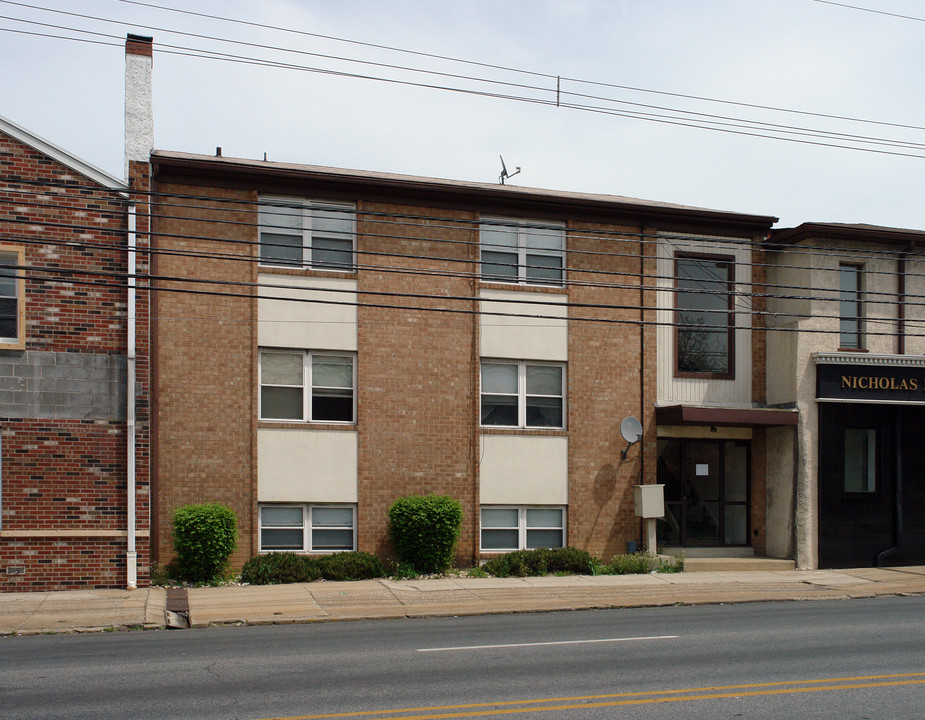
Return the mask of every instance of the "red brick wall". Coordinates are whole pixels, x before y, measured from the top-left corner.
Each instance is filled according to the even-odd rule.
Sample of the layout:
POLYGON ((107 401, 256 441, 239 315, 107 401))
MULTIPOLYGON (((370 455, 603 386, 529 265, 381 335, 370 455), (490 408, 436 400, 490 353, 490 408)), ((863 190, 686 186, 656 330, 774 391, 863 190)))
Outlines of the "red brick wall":
MULTIPOLYGON (((0 590, 49 590, 76 587, 124 587, 126 582, 126 427, 124 420, 29 419, 1 417, 3 447, 2 528, 0 532, 0 590)), ((4 180, 0 195, 0 230, 4 244, 24 248, 27 273, 25 288, 26 350, 126 355, 127 325, 125 282, 126 262, 126 203, 121 197, 12 138, 0 134, 0 172, 4 180)), ((139 393, 136 516, 139 585, 147 584, 149 503, 147 417, 147 308, 144 298, 139 304, 139 393)), ((0 349, 11 357, 22 357, 22 352, 0 349)))
POLYGON ((95 183, 5 135, 0 134, 0 172, 4 181, 0 193, 0 232, 3 244, 16 245, 25 248, 29 279, 26 285, 26 349, 125 354, 125 291, 120 287, 124 282, 125 260, 125 204, 114 194, 91 188, 95 183), (55 270, 63 269, 72 272, 64 277, 55 270))

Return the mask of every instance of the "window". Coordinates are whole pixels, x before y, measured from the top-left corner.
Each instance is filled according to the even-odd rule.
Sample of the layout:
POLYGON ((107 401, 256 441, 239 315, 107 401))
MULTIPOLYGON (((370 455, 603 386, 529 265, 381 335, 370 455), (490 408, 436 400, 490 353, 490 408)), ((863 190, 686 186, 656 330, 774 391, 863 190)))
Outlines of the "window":
POLYGON ((877 491, 877 430, 870 428, 844 428, 844 489, 846 493, 871 493, 877 491))
POLYGON ((24 347, 24 285, 22 279, 23 275, 19 269, 24 265, 24 251, 20 249, 14 250, 0 250, 0 349, 11 346, 18 348, 24 347))
POLYGON ((481 266, 482 279, 525 284, 546 284, 559 285, 563 284, 564 260, 564 227, 555 225, 544 225, 513 220, 485 219, 480 224, 481 266))
POLYGON ((731 258, 699 255, 677 255, 676 260, 676 334, 677 374, 682 375, 694 374, 717 376, 731 376, 733 367, 732 357, 734 318, 732 311, 734 264, 731 258))
POLYGON ((317 269, 345 271, 354 271, 355 208, 351 205, 344 205, 279 198, 262 198, 259 212, 260 232, 260 262, 264 265, 295 267, 311 267, 317 269))
POLYGON ((488 426, 531 428, 564 428, 564 403, 565 369, 563 365, 543 363, 492 361, 483 361, 481 365, 481 425, 488 426))
POLYGON ((561 508, 531 507, 481 507, 481 552, 504 552, 522 549, 549 548, 563 547, 565 543, 565 510, 561 508))
POLYGON ((263 350, 260 354, 260 418, 264 420, 278 420, 355 423, 355 382, 354 357, 350 355, 313 352, 263 350))
POLYGON ((839 268, 839 309, 840 323, 839 346, 846 349, 860 349, 862 345, 862 289, 861 285, 862 267, 854 265, 842 264, 839 268))
POLYGON ((260 551, 331 552, 353 551, 356 547, 356 507, 351 505, 294 504, 290 505, 260 505, 260 551))

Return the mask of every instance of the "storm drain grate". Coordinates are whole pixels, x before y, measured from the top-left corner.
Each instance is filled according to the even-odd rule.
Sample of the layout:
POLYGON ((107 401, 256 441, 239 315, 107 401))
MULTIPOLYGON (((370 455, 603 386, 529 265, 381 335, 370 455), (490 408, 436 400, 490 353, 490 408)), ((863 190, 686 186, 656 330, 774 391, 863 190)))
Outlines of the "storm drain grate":
POLYGON ((172 587, 167 588, 166 605, 166 624, 168 628, 185 629, 190 627, 188 594, 185 588, 172 587))

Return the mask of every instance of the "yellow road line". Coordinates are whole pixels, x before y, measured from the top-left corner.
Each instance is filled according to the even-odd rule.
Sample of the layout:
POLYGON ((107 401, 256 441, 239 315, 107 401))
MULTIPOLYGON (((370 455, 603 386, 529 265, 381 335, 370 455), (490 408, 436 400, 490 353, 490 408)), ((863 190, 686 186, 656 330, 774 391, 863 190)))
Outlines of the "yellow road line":
POLYGON ((320 714, 267 718, 263 720, 321 720, 331 718, 367 718, 373 716, 395 720, 437 720, 453 718, 606 707, 727 698, 732 697, 748 697, 925 684, 925 673, 905 673, 901 674, 877 675, 747 684, 655 691, 628 692, 585 696, 560 697, 436 706, 403 708, 384 710, 320 714), (439 713, 440 714, 410 715, 402 713, 439 713), (551 706, 545 703, 571 703, 551 706), (474 708, 495 708, 475 711, 474 708), (464 709, 468 712, 451 712, 464 709))

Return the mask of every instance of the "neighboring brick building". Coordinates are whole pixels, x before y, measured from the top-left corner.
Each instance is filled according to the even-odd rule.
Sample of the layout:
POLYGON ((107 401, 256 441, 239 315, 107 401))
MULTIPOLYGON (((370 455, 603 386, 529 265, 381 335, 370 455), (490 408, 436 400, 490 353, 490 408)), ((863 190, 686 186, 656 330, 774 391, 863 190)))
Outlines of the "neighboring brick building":
MULTIPOLYGON (((137 377, 129 346, 129 294, 127 282, 130 204, 123 183, 9 121, 0 119, 0 459, 0 591, 132 586, 147 583, 148 535, 147 349, 143 341, 137 377), (137 393, 130 404, 127 390, 137 378, 137 393)), ((134 328, 142 339, 147 336, 143 321, 134 328)))
POLYGON ((741 296, 757 280, 751 269, 774 218, 705 210, 629 199, 158 151, 152 154, 154 266, 156 497, 155 556, 166 560, 172 552, 168 520, 178 504, 221 501, 236 510, 241 533, 236 563, 270 548, 319 553, 348 548, 387 554, 386 509, 400 495, 432 492, 457 497, 466 512, 457 561, 466 565, 494 552, 534 545, 569 544, 607 558, 640 540, 641 522, 633 515, 633 485, 662 480, 720 494, 689 501, 671 496, 662 539, 678 545, 702 544, 764 551, 764 427, 794 424, 793 413, 763 409, 764 344, 751 339, 761 318, 741 296), (632 415, 642 421, 644 437, 622 460, 621 420, 632 415), (681 474, 665 476, 667 453, 681 457, 681 474), (684 344, 684 366, 677 365, 679 336, 684 344), (719 493, 728 473, 730 493, 719 493), (723 303, 717 312, 703 297, 723 303))

